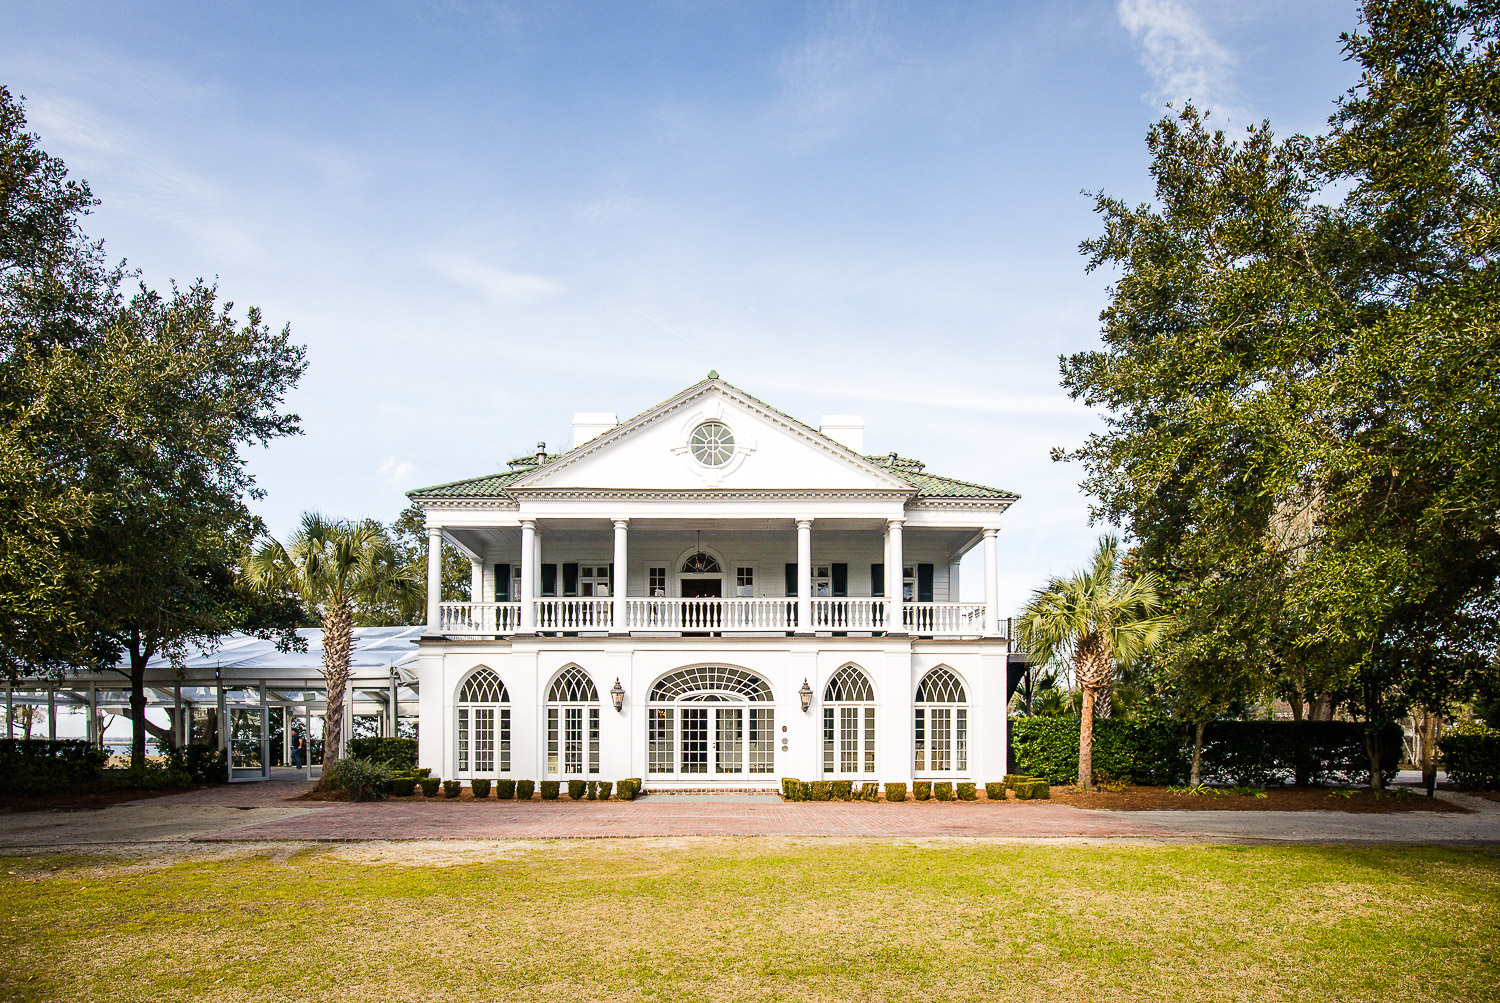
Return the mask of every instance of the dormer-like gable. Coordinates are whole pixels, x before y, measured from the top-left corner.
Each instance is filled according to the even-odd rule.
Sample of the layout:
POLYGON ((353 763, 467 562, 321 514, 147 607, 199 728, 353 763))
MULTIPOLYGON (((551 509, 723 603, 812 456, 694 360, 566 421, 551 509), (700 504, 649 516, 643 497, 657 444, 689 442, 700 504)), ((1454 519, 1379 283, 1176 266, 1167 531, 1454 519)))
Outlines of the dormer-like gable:
POLYGON ((506 492, 518 496, 579 489, 650 491, 716 490, 738 492, 805 490, 915 494, 915 488, 890 471, 718 378, 711 377, 576 448, 508 482, 506 492))

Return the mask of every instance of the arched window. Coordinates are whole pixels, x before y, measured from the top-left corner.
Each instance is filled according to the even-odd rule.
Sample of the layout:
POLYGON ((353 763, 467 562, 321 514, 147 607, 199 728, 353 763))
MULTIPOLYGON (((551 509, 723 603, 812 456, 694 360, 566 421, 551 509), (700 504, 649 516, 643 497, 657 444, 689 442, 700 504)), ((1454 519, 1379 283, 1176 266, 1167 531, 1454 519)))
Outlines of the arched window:
POLYGON ((599 773, 600 725, 599 697, 593 681, 580 667, 574 665, 566 668, 552 683, 547 700, 547 775, 552 776, 580 776, 599 773))
POLYGON ((722 570, 718 560, 711 555, 703 552, 697 552, 687 558, 681 568, 681 574, 721 574, 722 570))
POLYGON ((460 778, 508 774, 510 770, 510 713, 508 693, 500 678, 488 666, 479 666, 465 678, 457 693, 457 770, 460 778))
POLYGON ((846 665, 838 670, 826 684, 823 696, 823 773, 850 776, 866 774, 874 775, 875 769, 875 709, 873 688, 867 675, 856 665, 846 665))
POLYGON ((940 665, 925 675, 918 685, 914 703, 914 769, 917 774, 967 774, 967 712, 966 695, 963 684, 949 668, 940 665))
POLYGON ((651 775, 689 779, 732 779, 745 775, 774 773, 775 728, 771 689, 763 678, 744 669, 728 666, 701 666, 681 669, 664 676, 651 687, 647 703, 648 730, 647 769, 651 775))

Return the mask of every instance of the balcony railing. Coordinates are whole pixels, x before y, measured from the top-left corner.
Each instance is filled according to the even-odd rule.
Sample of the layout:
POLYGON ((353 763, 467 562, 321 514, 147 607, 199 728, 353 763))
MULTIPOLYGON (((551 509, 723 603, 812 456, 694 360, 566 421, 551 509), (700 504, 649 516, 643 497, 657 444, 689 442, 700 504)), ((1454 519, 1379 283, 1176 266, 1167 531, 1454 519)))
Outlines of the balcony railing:
MULTIPOLYGON (((630 598, 625 598, 625 632, 748 633, 784 632, 799 629, 796 598, 630 598)), ((439 604, 439 634, 450 637, 499 638, 521 632, 521 602, 459 602, 439 604)), ((985 636, 985 605, 981 603, 905 603, 902 632, 919 636, 946 637, 985 636)), ((535 600, 535 630, 548 633, 607 632, 615 630, 612 598, 545 598, 535 600)), ((888 601, 880 598, 813 598, 810 631, 882 632, 890 630, 888 601)), ((1012 637, 1011 620, 1000 619, 999 636, 1012 637)))

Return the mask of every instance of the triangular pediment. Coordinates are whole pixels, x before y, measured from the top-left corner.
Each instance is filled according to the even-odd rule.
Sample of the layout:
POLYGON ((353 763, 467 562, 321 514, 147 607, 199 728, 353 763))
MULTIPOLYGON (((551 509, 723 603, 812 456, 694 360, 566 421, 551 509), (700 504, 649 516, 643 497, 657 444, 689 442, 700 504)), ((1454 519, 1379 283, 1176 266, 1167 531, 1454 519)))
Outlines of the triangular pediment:
POLYGON ((543 467, 512 482, 507 489, 516 494, 563 489, 773 491, 799 490, 912 493, 912 486, 853 451, 719 379, 708 379, 567 453, 543 467))

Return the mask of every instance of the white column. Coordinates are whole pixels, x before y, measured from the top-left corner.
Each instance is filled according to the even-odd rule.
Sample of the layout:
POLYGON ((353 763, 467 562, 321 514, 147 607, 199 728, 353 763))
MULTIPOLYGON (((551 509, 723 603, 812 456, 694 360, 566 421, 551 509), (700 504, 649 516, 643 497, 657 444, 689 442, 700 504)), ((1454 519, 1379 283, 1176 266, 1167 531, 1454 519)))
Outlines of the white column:
POLYGON ((997 556, 996 529, 987 528, 983 530, 985 602, 986 606, 985 623, 985 633, 991 635, 998 634, 999 629, 998 624, 999 615, 998 606, 997 556))
POLYGON ((527 634, 535 633, 536 627, 535 599, 537 568, 539 549, 536 537, 535 524, 534 520, 522 520, 521 525, 521 571, 520 594, 517 598, 521 605, 520 614, 520 632, 527 634))
POLYGON ((627 633, 626 615, 627 545, 628 519, 616 519, 612 521, 614 532, 614 579, 611 583, 612 591, 612 633, 627 633))
POLYGON ((952 602, 960 602, 962 597, 960 576, 962 563, 958 560, 951 560, 949 564, 948 599, 952 602))
POLYGON ((442 527, 429 527, 429 538, 426 631, 428 635, 439 634, 442 576, 442 527))
POLYGON ((484 585, 484 562, 471 559, 471 588, 470 592, 471 602, 477 603, 487 601, 484 585))
POLYGON ((797 617, 798 623, 796 632, 800 634, 811 633, 812 621, 811 572, 811 534, 812 519, 800 519, 796 521, 797 535, 798 574, 797 579, 797 617))
POLYGON ((890 520, 887 524, 886 592, 888 597, 887 628, 888 633, 905 634, 904 591, 903 520, 890 520))

